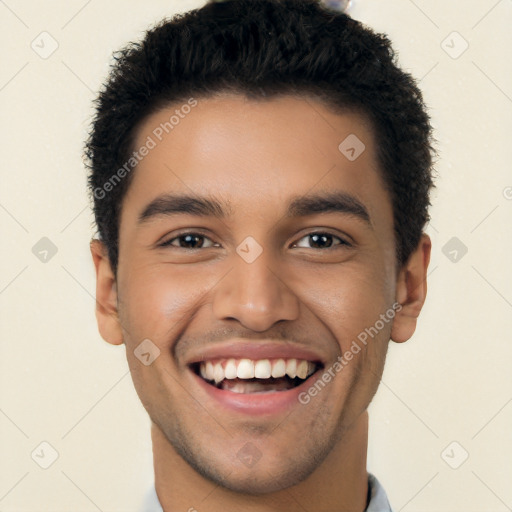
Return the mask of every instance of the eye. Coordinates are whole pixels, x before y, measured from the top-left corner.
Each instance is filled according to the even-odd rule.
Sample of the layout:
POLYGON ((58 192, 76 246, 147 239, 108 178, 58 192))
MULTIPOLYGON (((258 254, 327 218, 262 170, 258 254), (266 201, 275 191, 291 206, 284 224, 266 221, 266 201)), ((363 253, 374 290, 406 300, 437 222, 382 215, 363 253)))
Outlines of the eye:
POLYGON ((210 239, 201 233, 187 232, 179 235, 166 241, 159 245, 161 247, 167 247, 169 246, 186 249, 192 249, 207 248, 217 246, 219 245, 214 243, 210 239), (213 243, 209 246, 204 244, 204 240, 208 240, 213 243), (177 240, 177 244, 175 243, 177 240))
POLYGON ((337 246, 352 246, 343 239, 335 235, 329 233, 323 232, 313 232, 301 238, 298 242, 293 245, 293 247, 304 247, 311 248, 311 246, 305 245, 299 245, 301 240, 307 240, 306 244, 310 242, 314 245, 312 248, 325 249, 331 249, 337 246), (333 244, 333 239, 337 239, 340 243, 336 244, 333 244))

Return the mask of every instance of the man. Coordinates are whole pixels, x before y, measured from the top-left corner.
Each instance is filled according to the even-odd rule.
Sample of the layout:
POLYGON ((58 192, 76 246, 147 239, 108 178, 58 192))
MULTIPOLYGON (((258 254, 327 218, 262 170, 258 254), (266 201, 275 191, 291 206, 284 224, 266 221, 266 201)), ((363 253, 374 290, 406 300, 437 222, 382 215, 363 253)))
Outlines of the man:
POLYGON ((313 0, 235 0, 210 4, 163 22, 148 32, 142 42, 130 45, 119 53, 99 100, 87 151, 99 238, 90 243, 97 276, 97 319, 101 336, 111 344, 124 344, 135 388, 152 421, 155 489, 145 510, 184 511, 390 511, 386 494, 376 477, 367 471, 368 407, 382 375, 389 340, 401 343, 411 338, 424 301, 431 243, 423 229, 427 221, 432 162, 431 129, 422 96, 413 79, 397 67, 388 38, 313 0))

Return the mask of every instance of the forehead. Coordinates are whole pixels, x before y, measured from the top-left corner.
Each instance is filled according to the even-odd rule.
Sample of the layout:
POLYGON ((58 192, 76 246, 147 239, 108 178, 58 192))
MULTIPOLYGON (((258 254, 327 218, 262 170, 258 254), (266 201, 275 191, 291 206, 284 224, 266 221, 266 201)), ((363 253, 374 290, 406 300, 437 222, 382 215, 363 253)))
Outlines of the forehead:
POLYGON ((140 126, 134 144, 134 151, 146 146, 151 148, 135 167, 133 179, 123 205, 123 214, 135 218, 158 194, 178 192, 189 195, 207 195, 222 199, 231 215, 242 217, 261 216, 268 212, 288 206, 287 198, 293 198, 317 191, 341 190, 359 199, 367 205, 373 219, 392 222, 391 204, 378 170, 375 142, 371 126, 364 116, 351 112, 336 114, 318 100, 286 96, 265 100, 252 100, 239 95, 227 95, 175 104, 150 115, 140 126))

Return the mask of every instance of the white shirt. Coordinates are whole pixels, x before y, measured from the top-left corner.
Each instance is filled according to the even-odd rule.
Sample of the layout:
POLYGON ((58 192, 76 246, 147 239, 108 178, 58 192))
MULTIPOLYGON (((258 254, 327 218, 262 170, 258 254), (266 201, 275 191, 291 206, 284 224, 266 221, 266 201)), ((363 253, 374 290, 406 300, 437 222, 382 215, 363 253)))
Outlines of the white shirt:
MULTIPOLYGON (((393 512, 389 503, 385 490, 377 479, 373 474, 368 473, 368 481, 370 497, 370 501, 368 506, 364 512, 393 512)), ((146 496, 143 506, 140 508, 140 512, 164 512, 160 504, 154 486, 146 496)))

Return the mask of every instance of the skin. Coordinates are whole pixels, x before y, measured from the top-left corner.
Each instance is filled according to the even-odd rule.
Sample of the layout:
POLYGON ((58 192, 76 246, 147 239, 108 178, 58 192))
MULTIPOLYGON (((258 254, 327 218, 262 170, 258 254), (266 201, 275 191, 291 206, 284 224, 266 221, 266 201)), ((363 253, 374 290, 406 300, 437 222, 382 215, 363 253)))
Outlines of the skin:
MULTIPOLYGON (((165 512, 195 508, 203 512, 233 510, 262 511, 362 511, 366 508, 368 419, 367 408, 378 387, 390 339, 399 343, 411 338, 426 295, 431 242, 425 233, 405 266, 397 270, 391 201, 380 177, 372 126, 357 113, 335 114, 317 99, 286 96, 262 101, 226 94, 202 100, 138 165, 123 203, 120 223, 119 268, 115 277, 104 247, 97 239, 90 244, 97 275, 97 319, 101 336, 111 344, 124 344, 135 388, 151 418, 156 490, 165 512), (222 412, 204 397, 186 364, 201 347, 233 338, 282 342, 312 347, 330 364, 347 351, 358 335, 377 321, 397 301, 403 308, 307 405, 298 404, 282 414, 248 416, 236 411, 222 412), (164 192, 181 192, 212 196, 230 203, 230 215, 223 219, 191 215, 159 216, 138 225, 138 217, 150 201, 164 192), (290 198, 333 189, 350 193, 368 208, 371 226, 355 216, 334 212, 294 218, 283 217, 290 198), (367 148, 355 161, 349 161, 337 148, 349 134, 356 134, 367 148), (264 249, 261 255, 250 265, 236 253, 236 247, 249 235, 264 249), (134 356, 134 350, 147 337, 160 349, 160 356, 147 367, 134 356), (262 458, 250 468, 241 463, 236 454, 248 442, 257 447, 262 458), (203 235, 196 250, 176 236, 200 230, 203 235), (307 235, 316 231, 331 234, 325 247, 315 245, 307 235), (172 240, 174 246, 160 247, 156 244, 172 240)), ((173 105, 148 117, 139 128, 134 147, 139 148, 161 122, 167 121, 177 107, 173 105)))

